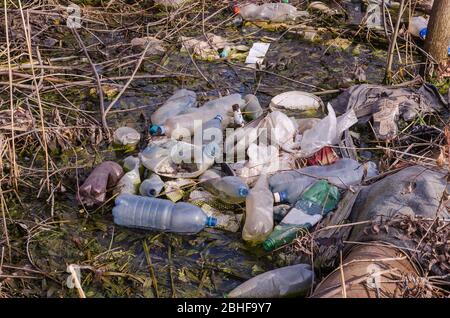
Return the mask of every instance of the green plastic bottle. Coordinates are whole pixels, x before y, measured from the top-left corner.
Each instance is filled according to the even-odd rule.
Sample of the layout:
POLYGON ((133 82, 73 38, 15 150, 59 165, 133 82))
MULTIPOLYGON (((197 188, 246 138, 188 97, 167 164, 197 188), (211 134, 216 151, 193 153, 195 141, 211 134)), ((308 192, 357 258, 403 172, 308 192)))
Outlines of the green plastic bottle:
POLYGON ((263 247, 266 251, 270 251, 293 241, 299 234, 302 229, 308 230, 316 224, 328 213, 336 207, 340 199, 340 194, 338 188, 330 184, 324 180, 320 180, 315 183, 305 191, 294 207, 275 228, 269 237, 263 242, 263 247))

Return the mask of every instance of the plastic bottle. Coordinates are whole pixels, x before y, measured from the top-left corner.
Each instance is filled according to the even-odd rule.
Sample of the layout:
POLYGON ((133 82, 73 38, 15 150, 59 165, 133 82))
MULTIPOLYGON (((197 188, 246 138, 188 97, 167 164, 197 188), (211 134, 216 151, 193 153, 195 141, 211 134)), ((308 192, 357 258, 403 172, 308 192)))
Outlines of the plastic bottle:
POLYGON ((427 19, 421 16, 415 16, 417 17, 412 17, 410 21, 409 22, 408 31, 411 35, 425 39, 427 33, 427 29, 428 21, 427 19))
POLYGON ((256 276, 245 282, 234 289, 228 294, 228 297, 233 298, 273 298, 293 296, 298 296, 306 294, 312 283, 314 272, 309 264, 298 264, 272 270, 256 276))
POLYGON ((177 115, 185 112, 191 108, 195 107, 197 103, 196 98, 196 93, 192 91, 184 89, 176 90, 173 95, 159 108, 151 115, 152 124, 162 125, 167 119, 177 115))
POLYGON ((327 213, 336 207, 340 199, 340 195, 337 187, 330 185, 327 181, 321 180, 313 184, 302 196, 300 200, 296 203, 294 208, 290 211, 276 227, 267 240, 263 244, 263 248, 268 251, 275 249, 291 242, 297 237, 297 234, 300 229, 309 229, 319 222, 327 213))
POLYGON ((273 204, 274 202, 273 197, 268 187, 268 182, 266 174, 262 174, 257 181, 254 187, 250 191, 246 199, 246 218, 242 233, 243 240, 253 243, 259 243, 265 240, 273 230, 273 204))
POLYGON ((155 174, 151 174, 150 176, 141 183, 139 190, 140 194, 144 196, 154 197, 159 195, 163 189, 164 183, 159 176, 159 175, 155 174))
MULTIPOLYGON (((343 158, 330 165, 324 166, 311 166, 296 170, 281 172, 274 175, 269 179, 271 189, 274 194, 274 198, 276 203, 280 202, 294 204, 298 199, 304 190, 319 179, 316 178, 325 179, 330 183, 346 190, 349 186, 359 184, 362 180, 366 169, 365 165, 351 159, 343 158)), ((371 171, 371 175, 376 174, 373 170, 373 162, 368 164, 371 171)))
POLYGON ((175 204, 168 200, 126 194, 122 194, 115 199, 115 206, 112 211, 115 223, 121 226, 144 229, 178 233, 183 234, 194 234, 199 232, 207 226, 215 226, 217 221, 214 217, 209 217, 198 207, 188 203, 181 202, 175 204))
POLYGON ((264 21, 279 22, 292 21, 296 20, 299 16, 306 16, 309 14, 304 11, 298 11, 297 8, 289 4, 283 3, 266 3, 258 6, 258 5, 252 3, 247 5, 246 5, 239 8, 239 12, 243 19, 249 21, 264 21))
POLYGON ((140 134, 134 129, 130 127, 120 127, 114 132, 113 137, 113 141, 116 145, 125 146, 131 150, 133 150, 139 142, 140 140, 140 134))
POLYGON ((199 124, 200 126, 204 123, 212 119, 218 115, 221 115, 224 119, 232 114, 232 105, 237 104, 242 105, 245 103, 240 94, 233 94, 228 96, 207 102, 201 107, 193 111, 167 119, 163 125, 152 125, 150 128, 150 135, 164 135, 177 138, 181 135, 184 136, 191 136, 196 128, 195 124, 199 124))
POLYGON ((224 120, 223 116, 219 115, 217 115, 212 119, 203 124, 202 129, 202 140, 203 144, 206 144, 213 141, 217 142, 221 142, 222 139, 218 140, 214 139, 217 138, 222 138, 223 134, 223 130, 227 124, 224 121, 224 120))
POLYGON ((233 112, 234 124, 239 127, 243 127, 244 125, 244 119, 242 113, 238 104, 234 104, 236 105, 233 105, 233 112))
MULTIPOLYGON (((408 30, 408 32, 414 36, 419 37, 424 40, 426 37, 428 32, 427 28, 428 24, 428 20, 425 18, 421 16, 415 16, 417 17, 412 17, 409 23, 408 30)), ((450 55, 450 42, 449 40, 448 51, 448 55, 450 55)))
POLYGON ((245 113, 243 117, 247 117, 251 120, 253 120, 259 117, 263 114, 263 110, 260 104, 258 99, 255 95, 251 94, 247 94, 244 98, 246 104, 244 108, 243 108, 245 113))
POLYGON ((124 160, 124 167, 127 172, 123 176, 119 181, 115 190, 115 193, 122 194, 137 194, 139 187, 140 182, 141 184, 140 172, 139 170, 141 165, 139 160, 141 159, 130 156, 124 160))
POLYGON ((244 202, 249 192, 249 188, 242 179, 236 176, 228 176, 222 177, 211 170, 207 170, 199 179, 202 187, 206 190, 214 195, 218 199, 226 203, 235 204, 239 203, 244 202))
POLYGON ((83 204, 87 206, 91 206, 95 204, 99 204, 105 202, 106 192, 111 188, 115 186, 124 173, 122 167, 116 163, 111 161, 105 161, 96 167, 90 174, 83 184, 80 186, 78 194, 78 201, 83 204))

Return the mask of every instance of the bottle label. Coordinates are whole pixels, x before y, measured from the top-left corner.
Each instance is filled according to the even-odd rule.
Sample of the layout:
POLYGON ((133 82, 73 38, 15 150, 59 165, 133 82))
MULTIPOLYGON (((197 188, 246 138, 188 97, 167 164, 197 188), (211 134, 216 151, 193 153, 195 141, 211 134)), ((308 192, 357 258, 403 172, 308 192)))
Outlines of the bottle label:
POLYGON ((293 208, 283 219, 280 224, 293 225, 302 225, 309 224, 313 226, 319 222, 322 218, 321 214, 310 215, 299 209, 295 208, 293 208))

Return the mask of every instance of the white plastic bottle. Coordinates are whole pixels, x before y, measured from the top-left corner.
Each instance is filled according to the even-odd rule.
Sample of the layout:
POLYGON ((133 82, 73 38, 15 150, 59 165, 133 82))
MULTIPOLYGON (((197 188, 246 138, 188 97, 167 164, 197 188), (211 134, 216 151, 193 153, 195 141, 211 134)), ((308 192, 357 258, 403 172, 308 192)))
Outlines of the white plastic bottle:
POLYGON ((427 29, 428 21, 427 19, 421 16, 415 16, 417 17, 412 17, 409 22, 408 31, 411 35, 425 39, 427 33, 427 29))
POLYGON ((121 226, 144 229, 178 233, 183 234, 194 234, 199 232, 207 226, 215 226, 217 222, 215 218, 207 216, 205 212, 200 208, 191 204, 182 202, 176 204, 168 200, 126 194, 117 197, 115 201, 115 206, 112 211, 114 219, 114 223, 121 226))
POLYGON ((273 221, 273 206, 274 202, 272 192, 269 190, 267 176, 264 174, 260 176, 255 185, 250 191, 246 199, 246 213, 245 222, 242 233, 243 239, 252 243, 257 244, 262 242, 269 236, 273 229, 274 222, 273 221))
POLYGON ((141 164, 140 159, 135 157, 129 156, 124 161, 124 167, 125 171, 127 171, 119 181, 116 187, 115 193, 124 194, 126 193, 131 194, 136 194, 138 190, 140 182, 141 184, 140 171, 139 171, 141 164))

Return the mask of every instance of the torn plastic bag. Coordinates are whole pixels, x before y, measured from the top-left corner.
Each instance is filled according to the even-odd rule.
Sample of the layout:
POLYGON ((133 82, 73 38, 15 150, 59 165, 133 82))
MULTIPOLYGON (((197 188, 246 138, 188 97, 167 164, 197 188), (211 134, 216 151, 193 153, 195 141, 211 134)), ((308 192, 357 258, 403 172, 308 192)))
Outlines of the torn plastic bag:
POLYGON ((215 160, 215 155, 220 149, 217 143, 213 142, 201 147, 186 142, 173 140, 169 140, 160 144, 153 144, 144 149, 139 155, 142 163, 145 167, 161 176, 172 178, 196 178, 212 166, 215 160))
POLYGON ((356 117, 355 113, 352 109, 343 115, 336 118, 335 112, 331 104, 327 104, 328 115, 310 129, 305 131, 301 140, 299 156, 302 157, 310 157, 319 150, 326 146, 338 144, 343 132, 355 124, 358 120, 356 117))
POLYGON ((434 85, 424 83, 419 89, 411 88, 398 88, 387 86, 365 84, 353 86, 344 92, 331 102, 337 112, 342 113, 354 110, 359 123, 362 124, 373 118, 375 133, 379 139, 386 140, 393 138, 397 135, 397 121, 400 116, 406 121, 411 121, 419 114, 424 114, 442 111, 444 107, 448 108, 448 104, 440 94, 434 85))
POLYGON ((123 174, 123 170, 121 166, 114 162, 110 161, 105 161, 96 167, 90 174, 83 184, 80 186, 78 194, 78 201, 83 204, 89 207, 98 204, 104 203, 106 196, 106 192, 110 189, 115 186, 123 174))
POLYGON ((272 270, 256 276, 245 282, 234 289, 228 294, 228 297, 233 298, 275 298, 293 296, 298 296, 306 294, 308 290, 311 286, 314 275, 310 264, 298 264, 296 265, 288 266, 272 270))

